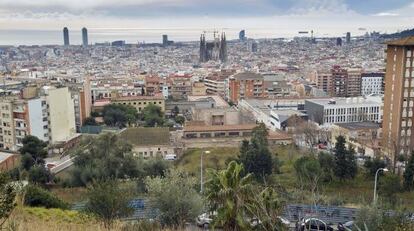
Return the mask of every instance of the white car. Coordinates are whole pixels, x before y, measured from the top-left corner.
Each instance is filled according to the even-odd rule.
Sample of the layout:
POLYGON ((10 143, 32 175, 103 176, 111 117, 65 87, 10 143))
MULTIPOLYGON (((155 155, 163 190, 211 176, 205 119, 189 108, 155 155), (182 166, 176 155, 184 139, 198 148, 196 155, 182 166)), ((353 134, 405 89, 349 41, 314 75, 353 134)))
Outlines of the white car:
POLYGON ((213 221, 214 216, 217 216, 217 212, 210 212, 208 213, 204 213, 198 216, 196 220, 197 226, 205 228, 208 228, 209 226, 213 221))
POLYGON ((166 156, 165 154, 164 160, 166 160, 173 161, 177 159, 177 156, 174 154, 167 154, 166 156))

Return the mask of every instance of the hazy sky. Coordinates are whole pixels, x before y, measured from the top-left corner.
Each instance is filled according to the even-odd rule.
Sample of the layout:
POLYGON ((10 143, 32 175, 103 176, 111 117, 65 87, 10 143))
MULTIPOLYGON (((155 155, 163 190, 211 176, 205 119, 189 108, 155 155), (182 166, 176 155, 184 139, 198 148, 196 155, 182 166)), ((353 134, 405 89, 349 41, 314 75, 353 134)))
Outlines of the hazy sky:
POLYGON ((0 29, 27 29, 60 30, 64 25, 77 30, 83 26, 96 29, 105 28, 219 28, 244 28, 288 30, 314 30, 318 35, 342 33, 344 30, 357 32, 360 27, 375 30, 392 32, 396 30, 409 28, 414 26, 414 0, 0 0, 0 29))

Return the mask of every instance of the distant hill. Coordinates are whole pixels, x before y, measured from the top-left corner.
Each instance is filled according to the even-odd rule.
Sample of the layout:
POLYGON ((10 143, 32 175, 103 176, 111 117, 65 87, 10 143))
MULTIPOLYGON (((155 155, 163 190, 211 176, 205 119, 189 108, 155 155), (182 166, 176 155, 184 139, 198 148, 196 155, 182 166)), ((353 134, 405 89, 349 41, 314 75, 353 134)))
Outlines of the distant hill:
POLYGON ((405 37, 414 36, 414 29, 410 29, 406 30, 399 32, 391 34, 384 34, 380 36, 383 38, 388 39, 401 38, 405 37))

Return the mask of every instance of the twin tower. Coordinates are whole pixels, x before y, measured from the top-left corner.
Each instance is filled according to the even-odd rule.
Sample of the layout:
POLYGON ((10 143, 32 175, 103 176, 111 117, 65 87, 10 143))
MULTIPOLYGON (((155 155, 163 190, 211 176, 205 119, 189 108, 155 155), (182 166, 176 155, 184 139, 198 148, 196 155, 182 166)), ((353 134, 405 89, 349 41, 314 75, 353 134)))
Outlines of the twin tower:
MULTIPOLYGON (((85 27, 81 29, 82 33, 82 45, 85 47, 89 46, 88 45, 88 33, 86 28, 85 27)), ((68 46, 70 45, 69 36, 69 31, 67 27, 64 27, 63 30, 64 46, 68 46)))

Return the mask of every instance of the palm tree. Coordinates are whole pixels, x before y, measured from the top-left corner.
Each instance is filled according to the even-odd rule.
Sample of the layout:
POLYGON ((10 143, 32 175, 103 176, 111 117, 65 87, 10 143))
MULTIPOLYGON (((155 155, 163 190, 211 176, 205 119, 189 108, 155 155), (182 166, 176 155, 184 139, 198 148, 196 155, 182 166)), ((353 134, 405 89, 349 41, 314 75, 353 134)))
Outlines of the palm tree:
POLYGON ((248 209, 248 205, 254 195, 252 189, 252 175, 250 174, 243 176, 244 166, 233 161, 228 164, 227 170, 215 171, 209 172, 210 178, 206 183, 206 197, 211 211, 218 211, 214 221, 213 227, 219 226, 225 231, 241 231, 250 229, 250 225, 246 219, 248 209))

